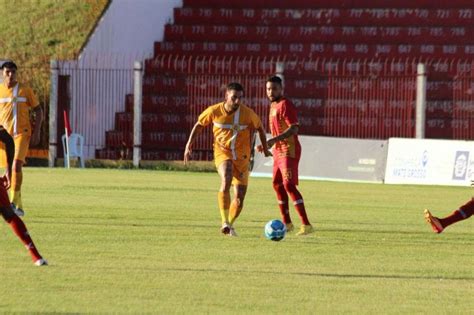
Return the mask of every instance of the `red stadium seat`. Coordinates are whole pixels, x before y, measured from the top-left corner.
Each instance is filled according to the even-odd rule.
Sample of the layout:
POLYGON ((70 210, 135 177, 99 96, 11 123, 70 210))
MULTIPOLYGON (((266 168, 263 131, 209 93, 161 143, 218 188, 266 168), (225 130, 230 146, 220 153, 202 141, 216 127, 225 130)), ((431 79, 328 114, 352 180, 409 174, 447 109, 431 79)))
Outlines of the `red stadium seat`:
MULTIPOLYGON (((305 0, 294 0, 290 1, 284 0, 273 0, 271 3, 271 8, 289 9, 296 8, 426 8, 430 9, 453 8, 469 8, 473 3, 469 0, 453 0, 449 1, 439 0, 419 0, 415 1, 409 0, 340 0, 336 1, 332 0, 315 0, 311 1, 305 0)), ((266 8, 270 9, 268 0, 228 0, 224 3, 226 8, 266 8)), ((223 6, 221 0, 183 0, 183 7, 207 8, 223 6)))
POLYGON ((277 26, 273 27, 267 26, 227 25, 184 25, 168 24, 165 28, 165 41, 178 41, 201 42, 207 41, 224 42, 231 38, 236 43, 256 42, 265 43, 291 43, 295 42, 310 43, 316 41, 326 43, 367 44, 389 43, 396 44, 416 44, 422 42, 441 45, 446 43, 463 45, 473 43, 474 27, 464 26, 449 27, 435 26, 404 27, 400 26, 347 26, 343 27, 337 26, 277 26))
POLYGON ((431 26, 474 26, 474 21, 471 10, 463 8, 440 8, 433 10, 422 8, 414 10, 406 7, 394 8, 389 7, 379 8, 373 6, 364 8, 334 8, 335 2, 330 6, 314 8, 257 8, 253 9, 245 8, 222 8, 218 7, 210 8, 191 7, 175 8, 174 13, 174 23, 178 25, 238 25, 293 26, 307 25, 318 26, 325 25, 340 26, 366 26, 370 25, 385 26, 405 26, 410 27, 431 26))
MULTIPOLYGON (((144 159, 182 159, 184 146, 197 115, 205 106, 221 101, 223 81, 252 76, 245 84, 247 94, 252 95, 263 89, 262 77, 275 73, 277 64, 284 63, 285 92, 293 101, 299 112, 301 134, 364 138, 411 137, 414 133, 414 102, 417 65, 420 61, 427 66, 427 110, 426 133, 428 138, 452 138, 470 134, 469 110, 463 104, 471 104, 470 83, 460 86, 454 83, 462 73, 474 73, 474 2, 470 0, 313 0, 272 0, 183 0, 183 7, 174 9, 174 23, 165 27, 164 41, 154 43, 154 56, 146 61, 143 88, 143 136, 142 155, 144 159)), ((116 114, 115 129, 106 133, 107 148, 96 152, 98 156, 119 158, 130 157, 133 121, 133 95, 126 95, 125 112, 116 114), (124 150, 124 144, 129 146, 129 151, 124 150)), ((268 104, 265 94, 246 100, 267 124, 268 104)), ((212 160, 209 143, 202 142, 196 148, 193 159, 212 160)))
POLYGON ((342 59, 346 58, 363 59, 372 56, 378 58, 429 58, 436 59, 449 57, 450 58, 466 59, 474 57, 474 45, 460 45, 454 44, 444 45, 427 43, 421 44, 402 44, 382 43, 374 44, 316 43, 299 42, 285 43, 256 43, 200 42, 156 42, 154 47, 155 55, 171 54, 180 55, 184 55, 191 52, 195 55, 208 56, 212 55, 217 56, 233 56, 237 55, 246 56, 258 56, 283 55, 287 57, 298 58, 337 58, 342 59))

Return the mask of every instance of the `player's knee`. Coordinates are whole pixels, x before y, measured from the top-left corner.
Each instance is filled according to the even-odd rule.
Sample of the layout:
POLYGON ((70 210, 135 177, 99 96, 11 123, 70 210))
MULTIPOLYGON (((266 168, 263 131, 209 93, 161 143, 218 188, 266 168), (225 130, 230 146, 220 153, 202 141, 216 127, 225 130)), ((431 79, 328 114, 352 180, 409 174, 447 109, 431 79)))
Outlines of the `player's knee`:
POLYGON ((7 223, 10 223, 13 218, 15 215, 11 207, 10 206, 6 207, 7 206, 1 206, 0 208, 0 212, 2 216, 7 223))
POLYGON ((275 191, 279 191, 283 185, 282 183, 273 183, 273 188, 275 191))
POLYGON ((294 183, 285 181, 283 185, 284 185, 285 190, 289 193, 293 193, 298 192, 298 191, 295 184, 294 183))
POLYGON ((232 181, 231 180, 227 181, 228 180, 224 180, 221 182, 220 191, 225 192, 231 191, 230 190, 232 181))

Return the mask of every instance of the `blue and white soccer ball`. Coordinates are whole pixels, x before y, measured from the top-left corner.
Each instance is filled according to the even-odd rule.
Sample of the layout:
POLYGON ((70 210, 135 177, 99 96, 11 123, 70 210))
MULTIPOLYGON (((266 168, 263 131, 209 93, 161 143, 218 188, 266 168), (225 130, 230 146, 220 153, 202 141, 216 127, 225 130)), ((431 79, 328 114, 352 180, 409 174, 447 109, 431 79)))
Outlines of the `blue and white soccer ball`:
POLYGON ((281 221, 277 219, 268 222, 265 226, 264 233, 266 238, 273 241, 278 241, 282 240, 285 236, 286 232, 286 225, 281 221))

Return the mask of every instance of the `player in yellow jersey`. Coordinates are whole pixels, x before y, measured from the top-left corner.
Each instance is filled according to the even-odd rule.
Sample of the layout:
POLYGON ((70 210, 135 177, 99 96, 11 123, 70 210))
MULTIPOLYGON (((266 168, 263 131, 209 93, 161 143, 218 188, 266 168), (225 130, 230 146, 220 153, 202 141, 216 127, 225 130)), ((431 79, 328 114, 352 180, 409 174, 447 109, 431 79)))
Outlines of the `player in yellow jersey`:
POLYGON ((250 158, 253 135, 256 130, 259 135, 265 156, 272 156, 267 147, 265 132, 259 117, 251 108, 241 103, 244 94, 243 87, 238 83, 229 83, 226 89, 224 101, 209 107, 200 115, 190 134, 184 153, 184 163, 187 164, 191 157, 193 143, 198 135, 202 132, 203 128, 211 124, 213 125, 214 145, 214 158, 216 167, 221 179, 221 183, 218 195, 218 203, 222 221, 221 233, 237 237, 234 227, 234 223, 242 210, 248 182, 250 158), (234 198, 231 203, 230 190, 232 184, 234 188, 234 198))
POLYGON ((13 172, 11 182, 10 196, 12 204, 16 214, 20 216, 24 215, 21 197, 21 188, 23 176, 22 167, 24 165, 29 146, 39 144, 40 140, 40 131, 43 118, 43 112, 40 106, 37 98, 30 87, 20 84, 17 80, 17 65, 12 61, 6 61, 1 65, 3 80, 3 84, 0 84, 0 126, 4 128, 13 137, 15 145, 15 151, 13 165, 13 172), (33 110, 35 114, 35 122, 33 130, 30 121, 30 110, 33 110))

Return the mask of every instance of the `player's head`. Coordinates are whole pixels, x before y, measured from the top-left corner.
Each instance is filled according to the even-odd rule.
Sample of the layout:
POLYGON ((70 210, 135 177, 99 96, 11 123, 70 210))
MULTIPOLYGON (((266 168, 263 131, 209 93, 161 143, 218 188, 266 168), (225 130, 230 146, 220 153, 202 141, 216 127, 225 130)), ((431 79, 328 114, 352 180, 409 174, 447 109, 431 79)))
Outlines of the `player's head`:
POLYGON ((17 67, 16 65, 12 60, 4 62, 1 66, 3 79, 4 83, 10 86, 14 85, 17 81, 16 80, 16 75, 17 67))
POLYGON ((239 106, 244 94, 244 90, 241 84, 240 83, 232 82, 234 83, 229 83, 226 88, 225 99, 226 104, 231 106, 233 110, 236 110, 239 106))
POLYGON ((266 82, 266 94, 270 101, 275 102, 273 101, 278 101, 283 95, 283 87, 282 80, 280 77, 276 76, 271 76, 273 77, 268 78, 266 82))

